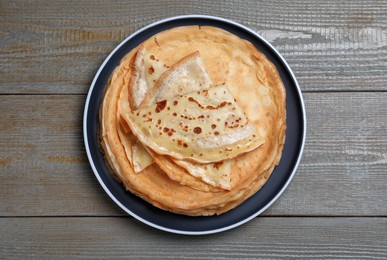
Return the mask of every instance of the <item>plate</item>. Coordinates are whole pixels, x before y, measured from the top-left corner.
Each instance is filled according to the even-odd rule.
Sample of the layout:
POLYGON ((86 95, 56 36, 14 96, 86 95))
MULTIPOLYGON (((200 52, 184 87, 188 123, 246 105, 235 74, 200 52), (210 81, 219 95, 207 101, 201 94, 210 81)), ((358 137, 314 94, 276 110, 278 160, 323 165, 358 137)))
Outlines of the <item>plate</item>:
POLYGON ((94 77, 87 96, 84 113, 83 126, 86 152, 93 171, 99 182, 106 192, 116 204, 133 217, 148 225, 158 229, 174 233, 193 235, 210 234, 229 230, 245 223, 259 215, 274 203, 287 187, 294 175, 299 164, 305 143, 306 125, 305 110, 302 95, 294 74, 285 60, 271 44, 250 29, 240 24, 223 18, 198 15, 191 15, 187 16, 178 16, 156 22, 145 27, 131 35, 118 45, 105 60, 94 77), (219 216, 193 217, 176 214, 161 210, 142 200, 128 191, 110 175, 106 166, 98 144, 98 110, 106 84, 111 74, 122 58, 131 50, 147 39, 159 32, 176 27, 189 25, 204 25, 219 27, 251 42, 276 66, 284 83, 286 91, 287 126, 286 139, 281 160, 279 164, 274 170, 266 184, 254 195, 237 207, 219 216))

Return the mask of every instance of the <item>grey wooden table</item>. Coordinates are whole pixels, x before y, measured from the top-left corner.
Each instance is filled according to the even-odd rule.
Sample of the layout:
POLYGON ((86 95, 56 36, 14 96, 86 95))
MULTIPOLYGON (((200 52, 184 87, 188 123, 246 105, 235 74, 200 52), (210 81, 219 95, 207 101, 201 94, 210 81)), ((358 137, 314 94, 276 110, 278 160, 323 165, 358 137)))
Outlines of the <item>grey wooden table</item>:
POLYGON ((313 0, 279 1, 150 1, 12 1, 0 0, 0 251, 0 258, 75 258, 79 257, 100 258, 156 257, 201 258, 357 258, 387 259, 387 1, 317 1, 313 0), (92 79, 103 60, 118 43, 135 31, 148 24, 163 18, 184 14, 208 14, 232 19, 249 27, 267 39, 281 52, 296 74, 304 95, 308 121, 308 130, 304 156, 296 176, 281 198, 261 216, 242 226, 227 232, 209 236, 193 237, 169 234, 146 226, 124 213, 103 191, 93 174, 86 157, 82 134, 82 116, 86 95, 92 79))

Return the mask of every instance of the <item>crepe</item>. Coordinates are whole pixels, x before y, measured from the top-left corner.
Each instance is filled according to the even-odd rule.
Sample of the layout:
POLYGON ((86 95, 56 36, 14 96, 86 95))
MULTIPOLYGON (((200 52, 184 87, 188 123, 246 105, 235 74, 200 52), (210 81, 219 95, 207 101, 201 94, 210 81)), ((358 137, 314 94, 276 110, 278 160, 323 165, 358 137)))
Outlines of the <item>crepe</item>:
POLYGON ((153 105, 123 115, 127 120, 133 132, 141 142, 158 154, 168 155, 174 158, 174 162, 187 170, 192 175, 216 187, 231 189, 229 159, 254 149, 263 143, 262 139, 237 105, 236 101, 231 95, 225 85, 221 85, 204 90, 192 92, 159 102, 153 105))
POLYGON ((127 79, 131 74, 130 61, 138 49, 132 50, 122 61, 113 73, 108 85, 101 107, 101 141, 107 162, 112 168, 127 189, 157 207, 177 213, 189 215, 207 215, 220 214, 234 208, 256 192, 267 180, 281 156, 284 143, 286 124, 285 93, 283 84, 274 65, 250 43, 236 36, 218 28, 203 26, 187 26, 170 29, 157 34, 141 44, 166 64, 175 65, 181 58, 198 51, 203 60, 214 85, 227 84, 231 94, 237 101, 238 105, 259 134, 265 142, 258 148, 238 156, 232 159, 231 171, 231 190, 198 190, 171 179, 164 171, 174 171, 186 174, 185 170, 164 156, 157 154, 153 156, 157 164, 151 165, 138 174, 134 173, 133 166, 126 155, 122 140, 133 142, 121 127, 117 106, 121 91, 126 88, 127 79), (163 165, 162 169, 158 165, 163 165))
MULTIPOLYGON (((137 108, 139 103, 144 107, 152 104, 159 100, 170 98, 196 90, 207 89, 213 84, 202 60, 199 52, 192 53, 184 57, 170 68, 165 64, 159 68, 168 68, 160 77, 155 84, 152 83, 156 80, 143 80, 141 85, 141 81, 137 79, 139 75, 147 76, 148 64, 141 60, 148 56, 162 64, 153 54, 149 54, 143 46, 139 46, 132 62, 132 67, 136 72, 132 77, 127 91, 123 88, 120 95, 118 110, 121 118, 124 118, 130 111, 127 104, 119 104, 129 98, 130 107, 137 108), (142 102, 144 98, 140 95, 135 95, 144 89, 149 89, 146 99, 142 102), (125 96, 129 93, 129 97, 125 96)), ((223 163, 207 164, 200 164, 188 161, 174 160, 173 158, 165 157, 157 162, 171 179, 177 181, 181 184, 203 191, 216 191, 218 187, 225 189, 231 189, 230 180, 231 162, 227 161, 223 163), (174 170, 165 170, 165 162, 174 166, 174 170)), ((133 162, 133 167, 136 172, 140 172, 152 163, 153 159, 139 141, 132 146, 133 162)), ((126 130, 130 128, 126 120, 120 121, 126 130)), ((127 142, 122 142, 127 151, 127 142)), ((153 157, 159 156, 153 153, 153 157)))
POLYGON ((162 74, 155 84, 155 85, 146 95, 142 103, 142 107, 173 97, 197 90, 206 89, 212 85, 212 81, 206 69, 199 52, 197 51, 187 55, 162 74))
POLYGON ((149 91, 153 89, 157 80, 158 80, 163 73, 167 70, 168 66, 157 58, 156 56, 147 50, 144 46, 140 45, 137 49, 137 51, 133 58, 131 62, 131 71, 132 75, 128 86, 129 96, 129 104, 132 110, 137 109, 143 101, 149 91))
MULTIPOLYGON (((137 49, 137 51, 133 57, 130 64, 131 74, 129 82, 127 86, 127 90, 121 92, 118 104, 118 115, 123 111, 130 111, 129 107, 132 109, 137 109, 143 101, 146 96, 154 87, 156 82, 160 77, 169 67, 169 66, 162 62, 153 54, 148 51, 144 46, 140 45, 137 49)), ((136 141, 134 144, 126 141, 127 138, 122 137, 122 144, 123 144, 129 161, 131 161, 135 172, 137 173, 143 170, 154 162, 153 158, 147 151, 140 142, 136 141)), ((126 122, 121 121, 121 124, 127 134, 129 134, 130 129, 126 122)))
POLYGON ((191 92, 172 98, 160 101, 153 105, 123 115, 126 119, 132 131, 141 142, 158 154, 167 155, 176 159, 183 160, 189 160, 200 163, 206 163, 217 162, 233 158, 243 153, 253 150, 263 143, 263 141, 252 124, 248 122, 248 120, 234 98, 225 85, 220 85, 204 90, 191 92))

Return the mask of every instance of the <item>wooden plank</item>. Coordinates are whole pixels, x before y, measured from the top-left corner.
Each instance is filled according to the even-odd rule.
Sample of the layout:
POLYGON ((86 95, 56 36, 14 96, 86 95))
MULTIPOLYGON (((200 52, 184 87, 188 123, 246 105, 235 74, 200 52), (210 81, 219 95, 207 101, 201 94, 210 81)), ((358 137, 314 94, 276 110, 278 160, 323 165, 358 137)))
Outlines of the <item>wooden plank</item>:
POLYGON ((312 94, 304 94, 307 116, 307 139, 304 153, 299 170, 289 188, 280 199, 273 210, 277 214, 283 215, 290 214, 301 215, 305 214, 310 215, 386 215, 387 187, 386 175, 387 171, 387 106, 386 101, 387 93, 316 93, 312 94))
POLYGON ((147 259, 174 258, 216 259, 221 258, 253 258, 298 259, 302 258, 325 259, 385 259, 387 255, 387 218, 257 218, 246 224, 235 229, 215 235, 198 237, 169 234, 146 226, 131 218, 107 217, 87 218, 0 218, 0 230, 2 234, 0 238, 0 258, 11 258, 99 258, 128 258, 132 259, 143 258, 147 259))
POLYGON ((231 19, 246 25, 266 38, 283 54, 295 72, 303 91, 351 90, 387 90, 387 15, 387 2, 382 0, 366 3, 360 0, 354 1, 321 1, 315 0, 279 1, 265 1, 258 3, 251 1, 211 1, 192 4, 174 0, 166 0, 161 3, 152 1, 117 1, 113 3, 102 1, 56 1, 41 0, 32 2, 2 1, 0 11, 0 93, 86 93, 92 79, 103 60, 114 47, 126 37, 143 26, 163 18, 177 15, 197 13, 219 16, 231 19))
MULTIPOLYGON (((60 96, 49 96, 8 95, 0 97, 0 110, 2 114, 0 123, 0 216, 110 216, 125 215, 104 192, 93 175, 85 154, 82 132, 82 115, 85 96, 72 95, 60 96)), ((306 216, 327 215, 386 216, 387 184, 386 174, 387 162, 387 93, 306 93, 305 97, 308 121, 308 131, 305 152, 301 165, 294 179, 284 194, 265 215, 276 216, 306 216)))
POLYGON ((121 213, 105 194, 91 171, 84 148, 82 130, 82 119, 85 96, 0 96, 0 110, 2 114, 0 121, 0 183, 2 198, 0 202, 2 215, 44 215, 91 214, 117 214, 121 213))

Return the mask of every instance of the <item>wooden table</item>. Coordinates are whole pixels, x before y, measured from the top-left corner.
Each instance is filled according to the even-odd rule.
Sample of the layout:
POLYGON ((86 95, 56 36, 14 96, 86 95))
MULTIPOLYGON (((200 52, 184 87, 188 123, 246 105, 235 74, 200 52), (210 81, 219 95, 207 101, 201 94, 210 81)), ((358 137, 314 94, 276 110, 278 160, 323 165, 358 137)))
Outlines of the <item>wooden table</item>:
POLYGON ((125 258, 130 257, 245 258, 387 258, 387 1, 318 1, 314 0, 278 1, 216 1, 208 2, 167 0, 163 1, 51 1, 47 0, 27 1, 4 1, 0 2, 0 217, 0 258, 51 258, 56 257, 125 258), (86 95, 92 79, 104 59, 117 44, 133 32, 148 24, 163 18, 183 14, 208 14, 232 19, 249 27, 267 39, 281 52, 296 74, 304 96, 308 121, 308 130, 304 156, 295 178, 280 199, 261 216, 238 228, 219 234, 197 237, 169 234, 146 226, 123 212, 105 193, 97 181, 87 160, 82 135, 82 116, 86 95))

